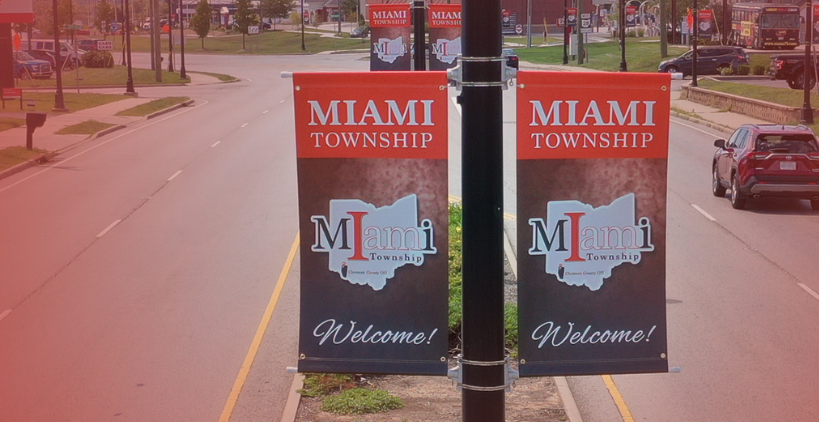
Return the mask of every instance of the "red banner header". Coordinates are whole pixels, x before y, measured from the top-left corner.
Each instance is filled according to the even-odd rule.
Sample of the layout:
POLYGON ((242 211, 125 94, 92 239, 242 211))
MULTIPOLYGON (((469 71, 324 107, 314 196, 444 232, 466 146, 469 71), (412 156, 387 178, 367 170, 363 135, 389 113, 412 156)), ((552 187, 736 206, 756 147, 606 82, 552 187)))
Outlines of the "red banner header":
POLYGON ((447 4, 443 5, 439 4, 429 4, 429 26, 432 28, 458 28, 462 26, 461 13, 461 4, 447 4))
POLYGON ((412 26, 410 4, 387 4, 385 5, 369 5, 370 27, 403 27, 412 26))
POLYGON ((447 81, 446 72, 401 72, 300 73, 294 74, 294 85, 297 149, 298 158, 411 158, 446 159, 448 150, 447 81))

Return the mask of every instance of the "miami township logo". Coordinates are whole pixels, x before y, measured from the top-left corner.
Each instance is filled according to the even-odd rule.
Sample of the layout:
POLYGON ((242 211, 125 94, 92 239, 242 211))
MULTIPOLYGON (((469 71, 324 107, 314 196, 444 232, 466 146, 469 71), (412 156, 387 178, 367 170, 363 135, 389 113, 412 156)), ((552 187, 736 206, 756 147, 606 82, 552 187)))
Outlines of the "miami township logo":
POLYGON ((373 44, 373 51, 381 61, 389 63, 394 63, 396 59, 405 55, 407 51, 403 38, 399 36, 397 39, 379 38, 377 42, 373 44))
POLYGON ((330 200, 330 216, 312 216, 311 220, 314 224, 315 240, 310 249, 314 252, 320 252, 329 254, 329 270, 338 273, 342 279, 356 285, 368 285, 377 291, 385 287, 388 279, 393 279, 397 268, 410 264, 420 266, 424 264, 425 255, 438 253, 434 243, 434 227, 428 218, 418 222, 417 196, 413 194, 397 200, 393 205, 379 208, 357 199, 339 200, 330 200))
POLYGON ((635 195, 631 193, 617 199, 609 205, 596 208, 575 200, 549 202, 547 206, 547 219, 537 218, 528 219, 532 230, 532 243, 528 253, 533 256, 546 256, 545 272, 556 276, 558 280, 572 286, 585 286, 594 291, 600 290, 606 278, 610 277, 614 267, 627 263, 636 265, 641 261, 642 253, 653 251, 654 247, 651 240, 651 227, 648 217, 643 217, 635 222, 635 195))

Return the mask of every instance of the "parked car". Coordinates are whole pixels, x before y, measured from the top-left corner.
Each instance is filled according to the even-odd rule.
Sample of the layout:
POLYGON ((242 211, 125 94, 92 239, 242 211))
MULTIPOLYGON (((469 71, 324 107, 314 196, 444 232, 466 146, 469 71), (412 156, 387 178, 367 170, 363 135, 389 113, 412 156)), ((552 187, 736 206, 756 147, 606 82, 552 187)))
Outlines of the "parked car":
POLYGON ((51 77, 53 73, 52 65, 48 61, 35 59, 35 58, 23 51, 18 51, 13 53, 14 61, 13 71, 14 73, 14 77, 20 79, 47 79, 51 77))
MULTIPOLYGON (((805 57, 804 53, 786 53, 782 54, 770 55, 771 60, 769 65, 768 74, 772 80, 786 80, 788 85, 792 89, 796 89, 800 90, 804 89, 805 69, 805 57)), ((815 66, 809 66, 808 73, 808 81, 809 89, 813 89, 816 83, 815 72, 815 66)), ((811 60, 816 63, 817 58, 815 52, 811 60)))
MULTIPOLYGON (((58 64, 53 51, 41 50, 26 50, 26 52, 36 59, 48 61, 51 64, 52 68, 56 68, 58 64)), ((59 64, 63 70, 69 70, 76 69, 78 62, 72 57, 61 54, 60 57, 59 64), (66 63, 64 67, 62 67, 67 58, 69 63, 66 63)))
MULTIPOLYGON (((743 48, 734 46, 704 46, 698 48, 697 75, 721 74, 722 68, 731 68, 733 73, 737 73, 739 66, 746 65, 750 65, 749 57, 743 48)), ((659 72, 682 73, 684 77, 692 75, 693 69, 693 50, 690 50, 677 58, 666 60, 661 62, 658 68, 659 72)))
POLYGON ((744 208, 749 198, 774 197, 784 197, 809 199, 813 210, 819 210, 819 145, 813 132, 809 127, 802 125, 745 124, 739 127, 728 140, 719 139, 713 144, 718 148, 714 155, 712 166, 712 193, 718 197, 723 197, 728 189, 732 190, 730 197, 732 207, 736 209, 744 208))
POLYGON ((519 68, 519 58, 516 53, 513 49, 502 49, 502 55, 506 60, 506 66, 517 69, 519 68))
MULTIPOLYGON (((59 41, 59 48, 61 56, 61 61, 62 64, 64 55, 69 57, 72 59, 67 66, 70 67, 82 63, 82 57, 85 53, 85 50, 78 48, 76 52, 73 46, 68 41, 59 41)), ((54 53, 55 49, 54 40, 38 39, 34 39, 30 40, 24 40, 22 44, 22 51, 35 50, 41 50, 54 53)))
POLYGON ((370 29, 368 25, 362 25, 364 26, 359 26, 353 29, 350 33, 350 37, 353 38, 365 38, 369 36, 370 34, 370 29))

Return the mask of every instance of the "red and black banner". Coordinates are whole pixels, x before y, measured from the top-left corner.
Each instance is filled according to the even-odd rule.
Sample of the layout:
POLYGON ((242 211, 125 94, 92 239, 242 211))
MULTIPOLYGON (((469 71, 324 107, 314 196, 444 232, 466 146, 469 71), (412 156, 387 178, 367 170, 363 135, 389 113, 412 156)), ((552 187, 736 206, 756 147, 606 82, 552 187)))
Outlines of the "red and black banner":
POLYGON ((368 5, 371 31, 371 46, 370 71, 411 71, 412 61, 410 46, 412 30, 412 25, 410 3, 403 4, 374 4, 368 5))
POLYGON ((701 38, 710 39, 717 32, 716 27, 713 10, 698 10, 698 37, 701 38))
POLYGON ((637 7, 635 6, 627 6, 626 9, 626 27, 634 27, 637 25, 636 21, 637 11, 637 7))
POLYGON ((447 373, 448 317, 448 117, 447 79, 445 72, 360 72, 352 73, 295 73, 294 81, 300 228, 301 291, 299 355, 298 372, 328 372, 443 375, 447 373))
POLYGON ((558 72, 519 72, 517 87, 517 178, 520 375, 531 376, 664 372, 668 370, 666 335, 666 200, 671 76, 665 74, 558 72))
POLYGON ((430 70, 445 70, 453 67, 457 64, 456 59, 461 53, 461 4, 429 4, 429 43, 430 47, 429 62, 429 66, 430 70))

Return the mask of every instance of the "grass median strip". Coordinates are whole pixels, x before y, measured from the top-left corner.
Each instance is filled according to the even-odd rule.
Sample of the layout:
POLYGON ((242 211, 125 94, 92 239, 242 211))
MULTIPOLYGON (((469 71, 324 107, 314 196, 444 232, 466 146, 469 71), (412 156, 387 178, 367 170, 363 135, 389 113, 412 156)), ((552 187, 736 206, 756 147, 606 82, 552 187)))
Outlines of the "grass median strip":
POLYGON ((0 150, 0 171, 5 170, 19 164, 30 160, 38 156, 47 152, 47 151, 36 149, 29 150, 21 146, 16 146, 14 147, 8 147, 0 150))
POLYGON ((155 112, 166 109, 190 100, 190 97, 168 97, 164 98, 158 99, 149 102, 117 113, 117 116, 132 116, 139 117, 146 116, 155 112))
POLYGON ((101 131, 108 128, 115 126, 114 124, 105 123, 94 120, 90 120, 74 125, 66 127, 56 133, 60 135, 83 134, 90 135, 101 131))
MULTIPOLYGON (((82 93, 78 94, 74 93, 64 93, 64 106, 71 112, 73 112, 131 98, 123 95, 98 94, 82 93)), ((26 91, 22 94, 27 108, 22 112, 42 112, 51 113, 55 106, 55 93, 35 92, 26 91)))
POLYGON ((22 126, 26 123, 25 119, 9 118, 0 118, 0 132, 3 131, 15 128, 16 127, 22 126))

